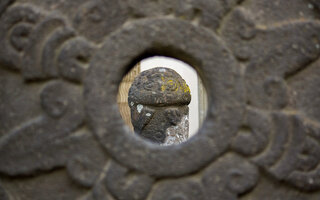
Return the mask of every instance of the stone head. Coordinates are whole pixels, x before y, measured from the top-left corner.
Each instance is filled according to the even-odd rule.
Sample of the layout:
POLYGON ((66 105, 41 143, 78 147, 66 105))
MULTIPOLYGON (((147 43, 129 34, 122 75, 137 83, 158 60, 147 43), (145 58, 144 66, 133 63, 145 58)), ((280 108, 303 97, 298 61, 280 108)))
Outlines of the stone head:
POLYGON ((162 67, 159 67, 141 72, 134 80, 129 90, 128 102, 131 112, 131 118, 135 133, 155 143, 164 144, 170 135, 169 128, 177 126, 183 122, 185 126, 185 120, 188 120, 188 105, 191 100, 190 90, 184 79, 175 71, 171 69, 162 67))

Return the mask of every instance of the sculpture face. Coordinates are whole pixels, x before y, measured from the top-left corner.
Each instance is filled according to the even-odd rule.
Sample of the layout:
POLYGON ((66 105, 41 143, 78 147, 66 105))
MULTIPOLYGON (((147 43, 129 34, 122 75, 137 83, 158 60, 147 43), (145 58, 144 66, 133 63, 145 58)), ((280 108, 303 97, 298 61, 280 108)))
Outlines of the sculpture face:
POLYGON ((171 69, 160 67, 141 72, 134 81, 129 91, 128 103, 131 109, 131 119, 136 133, 152 142, 165 145, 181 143, 188 138, 188 105, 191 100, 190 90, 188 86, 178 73, 171 69))

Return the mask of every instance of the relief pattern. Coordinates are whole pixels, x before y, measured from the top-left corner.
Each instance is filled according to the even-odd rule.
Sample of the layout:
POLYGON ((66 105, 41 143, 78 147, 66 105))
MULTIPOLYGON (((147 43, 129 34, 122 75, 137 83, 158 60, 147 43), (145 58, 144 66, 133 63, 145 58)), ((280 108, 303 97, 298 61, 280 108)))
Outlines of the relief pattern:
MULTIPOLYGON (((259 0, 198 1, 194 0, 162 1, 130 0, 126 2, 94 0, 84 3, 79 0, 79 8, 71 14, 64 11, 70 4, 59 1, 54 4, 48 0, 42 2, 5 0, 0 3, 0 122, 0 161, 0 199, 56 199, 55 191, 63 195, 60 199, 101 200, 137 200, 150 199, 155 200, 262 199, 259 184, 267 179, 274 185, 284 185, 288 191, 279 191, 279 198, 286 199, 286 195, 297 192, 303 195, 302 199, 316 199, 320 194, 320 81, 320 4, 312 0, 275 1, 259 0), (119 116, 104 115, 92 108, 102 108, 105 104, 114 113, 116 109, 115 95, 119 81, 130 63, 125 58, 136 59, 134 52, 141 54, 154 52, 180 58, 197 66, 209 92, 214 92, 209 104, 208 119, 194 142, 186 143, 181 147, 152 147, 139 139, 126 136, 125 128, 116 128, 124 125, 119 116), (28 109, 33 118, 26 116, 23 123, 9 116, 19 115, 21 107, 11 100, 15 98, 34 102, 28 109), (52 182, 66 186, 65 190, 54 187, 49 195, 38 191, 51 187, 52 182), (177 165, 168 167, 163 161, 152 163, 158 155, 153 152, 159 152, 159 158, 167 158, 166 162, 176 161, 177 165), (131 39, 139 40, 145 38, 137 49, 125 43, 131 39), (109 86, 105 91, 87 89, 101 83, 109 86), (180 157, 187 154, 202 155, 187 162, 180 157), (15 88, 24 85, 26 92, 15 97, 15 88), (114 128, 106 134, 99 124, 114 128), (96 104, 87 96, 98 97, 103 100, 96 104), (204 43, 199 42, 197 38, 191 38, 192 34, 201 35, 204 43), (213 40, 212 46, 222 45, 215 49, 203 44, 213 40), (123 152, 138 149, 130 153, 137 157, 131 158, 123 152), (228 66, 221 63, 217 55, 222 55, 228 66), (157 43, 167 39, 168 46, 157 43), (153 39, 153 35, 161 35, 160 39, 153 39), (31 189, 27 187, 29 181, 34 185, 31 189), (125 136, 117 137, 111 132, 125 136), (103 66, 97 70, 94 66, 103 66), (105 73, 105 82, 101 73, 105 73), (116 61, 111 61, 106 54, 116 61), (97 80, 91 78, 95 74, 97 80), (66 175, 67 179, 59 178, 66 175)), ((147 92, 155 86, 151 83, 143 86, 147 92)), ((177 82, 166 89, 176 90, 177 82)))

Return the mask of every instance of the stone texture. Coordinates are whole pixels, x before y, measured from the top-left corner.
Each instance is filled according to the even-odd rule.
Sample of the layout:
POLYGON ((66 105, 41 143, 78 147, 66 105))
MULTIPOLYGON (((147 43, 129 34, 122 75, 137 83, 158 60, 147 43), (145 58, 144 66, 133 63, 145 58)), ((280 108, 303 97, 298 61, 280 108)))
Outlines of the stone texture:
POLYGON ((204 199, 250 200, 255 199, 318 200, 320 195, 320 104, 319 77, 320 61, 320 20, 319 4, 317 0, 169 0, 148 1, 141 0, 116 1, 86 0, 0 0, 0 199, 47 200, 66 199, 92 200, 139 199, 204 199), (196 68, 202 79, 208 93, 208 115, 196 136, 179 145, 163 146, 152 144, 130 133, 119 115, 116 100, 119 83, 132 66, 141 59, 155 55, 169 56, 183 61, 196 68))
POLYGON ((129 90, 128 101, 129 107, 130 105, 132 123, 134 128, 135 133, 152 142, 164 145, 179 144, 187 140, 188 138, 188 129, 189 125, 188 120, 189 112, 188 105, 191 100, 190 90, 184 79, 176 72, 172 69, 161 67, 157 67, 152 69, 141 72, 134 80, 129 90))

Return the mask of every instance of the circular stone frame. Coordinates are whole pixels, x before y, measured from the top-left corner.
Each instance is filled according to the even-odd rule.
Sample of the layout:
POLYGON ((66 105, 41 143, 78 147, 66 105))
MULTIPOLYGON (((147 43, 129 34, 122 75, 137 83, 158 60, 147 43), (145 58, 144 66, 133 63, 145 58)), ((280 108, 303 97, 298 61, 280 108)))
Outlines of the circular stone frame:
POLYGON ((126 23, 120 30, 116 31, 105 40, 103 45, 93 57, 85 81, 84 95, 88 120, 91 129, 107 151, 115 160, 128 167, 147 174, 159 177, 181 176, 195 171, 205 166, 226 151, 231 139, 236 133, 240 125, 244 110, 244 88, 239 66, 232 54, 214 32, 182 20, 166 18, 140 20, 126 23), (129 70, 133 63, 149 55, 161 55, 173 57, 184 61, 191 65, 195 66, 203 81, 208 93, 209 107, 206 119, 196 135, 183 144, 170 146, 161 146, 152 144, 130 133, 119 113, 116 99, 119 85, 123 77, 129 70))

